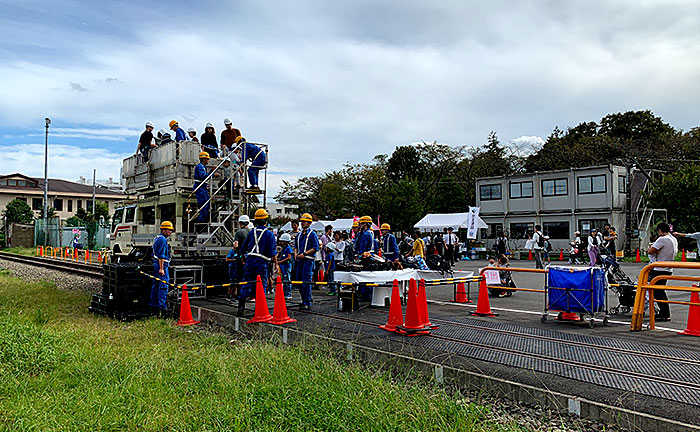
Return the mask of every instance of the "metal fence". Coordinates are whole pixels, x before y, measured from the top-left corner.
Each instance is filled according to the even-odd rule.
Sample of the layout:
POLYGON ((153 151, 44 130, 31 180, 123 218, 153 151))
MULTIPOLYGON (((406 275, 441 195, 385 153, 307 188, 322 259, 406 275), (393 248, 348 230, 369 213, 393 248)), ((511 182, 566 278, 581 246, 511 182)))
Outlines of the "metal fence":
POLYGON ((94 250, 109 247, 109 233, 110 229, 109 225, 104 225, 97 222, 85 221, 78 227, 61 226, 59 218, 53 218, 48 220, 48 224, 44 219, 35 219, 35 235, 34 240, 35 246, 42 245, 56 247, 71 247, 76 236, 83 249, 84 248, 94 250), (48 241, 45 241, 45 235, 48 231, 48 241))

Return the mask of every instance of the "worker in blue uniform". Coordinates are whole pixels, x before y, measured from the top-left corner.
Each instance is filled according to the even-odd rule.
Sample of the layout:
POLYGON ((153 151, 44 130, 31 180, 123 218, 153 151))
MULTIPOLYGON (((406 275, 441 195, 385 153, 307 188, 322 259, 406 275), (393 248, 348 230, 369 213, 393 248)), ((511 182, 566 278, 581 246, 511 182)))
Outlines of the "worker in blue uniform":
POLYGON ((236 153, 240 153, 240 157, 241 163, 246 163, 247 161, 251 161, 251 165, 247 168, 248 173, 249 187, 248 191, 254 193, 260 193, 261 191, 259 185, 259 173, 260 169, 264 168, 266 163, 266 153, 259 147, 246 141, 244 137, 238 136, 235 140, 238 149, 236 153))
POLYGON ((169 125, 170 129, 175 132, 175 142, 179 142, 187 140, 187 135, 184 129, 180 128, 178 122, 175 120, 170 120, 169 125))
POLYGON ((390 232, 391 228, 388 223, 383 223, 381 226, 381 230, 383 238, 383 256, 387 262, 398 263, 400 254, 397 242, 395 236, 390 232))
POLYGON ((302 282, 299 289, 302 302, 299 306, 302 309, 309 309, 312 301, 311 290, 311 284, 314 270, 315 256, 319 249, 319 240, 317 234, 309 228, 312 222, 312 218, 310 214, 304 213, 300 219, 302 230, 296 237, 294 246, 295 266, 295 280, 302 282))
POLYGON ((169 278, 169 266, 171 257, 167 239, 174 232, 174 225, 169 221, 163 221, 160 226, 161 234, 155 237, 153 244, 153 275, 154 277, 151 290, 150 306, 154 312, 163 313, 167 311, 166 298, 167 298, 169 278))
POLYGON ((359 234, 356 238, 355 255, 358 258, 367 258, 371 255, 375 245, 374 239, 374 235, 371 229, 372 224, 372 220, 370 216, 362 216, 359 220, 359 226, 360 230, 359 234))
MULTIPOLYGON (((209 201, 210 196, 209 195, 208 185, 205 181, 208 176, 207 167, 206 169, 210 156, 205 150, 199 153, 200 163, 195 167, 194 176, 195 181, 193 186, 199 209, 198 222, 204 222, 208 221, 210 204, 209 201)), ((219 173, 214 173, 214 177, 219 177, 219 173)))
POLYGON ((248 282, 240 289, 238 308, 238 316, 243 316, 245 309, 246 300, 250 296, 255 298, 257 276, 259 275, 265 292, 267 291, 268 269, 271 262, 275 266, 279 274, 279 268, 277 261, 276 239, 274 233, 267 228, 266 223, 269 216, 265 209, 257 209, 254 215, 255 228, 249 232, 243 244, 242 251, 245 257, 245 261, 243 269, 243 281, 248 282))

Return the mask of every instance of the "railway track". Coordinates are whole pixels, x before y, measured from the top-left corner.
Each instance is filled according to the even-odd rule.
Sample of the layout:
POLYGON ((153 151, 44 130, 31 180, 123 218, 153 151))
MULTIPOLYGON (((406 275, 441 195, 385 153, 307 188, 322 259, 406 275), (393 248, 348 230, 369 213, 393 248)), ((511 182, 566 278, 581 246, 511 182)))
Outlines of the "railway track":
MULTIPOLYGON (((576 362, 551 355, 527 352, 522 350, 496 346, 469 340, 465 340, 432 333, 430 337, 444 342, 500 353, 505 353, 548 362, 556 363, 564 367, 578 367, 594 372, 613 374, 623 379, 628 378, 635 380, 641 380, 656 384, 663 384, 686 389, 700 393, 700 383, 679 380, 667 377, 663 377, 596 364, 592 362, 576 362)), ((687 364, 700 365, 700 361, 669 356, 664 356, 635 350, 586 344, 520 332, 488 328, 445 320, 431 319, 434 324, 444 324, 477 329, 481 331, 488 331, 502 335, 521 337, 533 340, 559 343, 574 346, 604 350, 637 357, 641 356, 656 360, 662 360, 687 364)), ((298 311, 306 314, 319 316, 324 318, 349 322, 354 324, 376 328, 379 324, 375 322, 340 316, 313 311, 298 311)))
POLYGON ((78 275, 91 278, 100 279, 104 278, 104 273, 102 267, 98 265, 87 264, 69 261, 62 261, 48 258, 40 257, 25 256, 3 252, 0 252, 0 259, 5 259, 11 261, 44 268, 78 275))

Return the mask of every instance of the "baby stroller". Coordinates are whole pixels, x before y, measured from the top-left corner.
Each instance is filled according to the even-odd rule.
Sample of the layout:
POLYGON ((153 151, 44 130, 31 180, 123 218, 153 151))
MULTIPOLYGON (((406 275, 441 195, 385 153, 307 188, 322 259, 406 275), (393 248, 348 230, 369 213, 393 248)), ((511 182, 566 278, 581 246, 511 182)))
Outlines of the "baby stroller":
POLYGON ((610 314, 615 315, 619 313, 629 313, 634 306, 636 294, 635 284, 622 269, 618 263, 608 255, 601 255, 603 267, 607 276, 608 283, 611 284, 610 289, 618 296, 618 305, 610 308, 610 314))

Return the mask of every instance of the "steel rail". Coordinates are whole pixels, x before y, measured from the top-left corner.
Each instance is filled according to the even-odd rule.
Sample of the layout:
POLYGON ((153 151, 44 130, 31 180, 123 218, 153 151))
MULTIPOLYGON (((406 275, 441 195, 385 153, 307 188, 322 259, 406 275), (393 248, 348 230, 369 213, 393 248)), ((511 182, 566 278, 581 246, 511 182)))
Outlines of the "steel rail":
POLYGON ((37 257, 25 256, 3 252, 0 252, 0 259, 5 259, 16 262, 74 274, 92 278, 97 278, 101 279, 105 276, 103 270, 100 266, 64 261, 60 261, 37 257))

